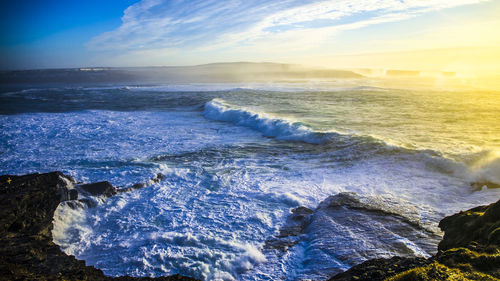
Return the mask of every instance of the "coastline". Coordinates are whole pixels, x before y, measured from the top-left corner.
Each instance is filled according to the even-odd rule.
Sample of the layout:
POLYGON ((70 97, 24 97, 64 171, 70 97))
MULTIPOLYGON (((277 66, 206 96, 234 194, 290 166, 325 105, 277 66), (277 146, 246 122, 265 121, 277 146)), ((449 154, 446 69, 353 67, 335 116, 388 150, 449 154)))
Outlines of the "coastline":
MULTIPOLYGON (((0 176, 0 201, 3 207, 0 228, 0 280, 192 280, 196 279, 179 275, 155 278, 145 277, 106 277, 102 271, 62 252, 52 240, 53 218, 55 210, 60 203, 91 206, 89 202, 78 198, 78 191, 74 187, 76 180, 59 172, 18 176, 10 175, 0 176)), ((395 257, 388 259, 374 259, 366 261, 334 276, 330 280, 498 280, 500 276, 500 201, 486 206, 481 206, 444 218, 439 225, 445 234, 439 245, 437 254, 429 258, 395 257)), ((159 174, 148 182, 138 184, 125 189, 117 189, 107 182, 79 185, 79 190, 83 190, 94 195, 108 197, 119 193, 145 187, 161 180, 163 176, 159 174)), ((282 232, 288 236, 301 232, 308 218, 314 211, 299 207, 292 213, 288 229, 283 228, 282 232)), ((340 197, 331 196, 326 201, 329 208, 338 202, 340 197)), ((286 246, 278 240, 268 242, 278 247, 286 246)), ((355 208, 357 203, 349 198, 351 207, 355 208)))
MULTIPOLYGON (((141 280, 168 280, 191 281, 196 279, 179 275, 168 276, 155 278, 145 277, 132 277, 128 276, 112 277, 106 276, 101 270, 91 266, 86 266, 85 261, 79 260, 62 252, 59 246, 52 241, 53 218, 55 210, 61 202, 77 202, 77 191, 73 187, 74 179, 59 172, 40 174, 31 174, 20 176, 6 175, 0 176, 0 201, 2 205, 2 213, 0 217, 0 280, 120 280, 124 281, 141 280)), ((109 189, 110 185, 103 182, 92 186, 97 193, 100 186, 103 196, 112 196, 114 189, 109 189)))
POLYGON ((439 244, 437 254, 427 259, 394 257, 390 259, 373 259, 357 265, 345 272, 332 277, 329 281, 366 280, 376 281, 380 280, 395 281, 428 280, 500 280, 500 200, 488 205, 480 206, 445 217, 440 221, 439 226, 444 233, 444 237, 439 244))

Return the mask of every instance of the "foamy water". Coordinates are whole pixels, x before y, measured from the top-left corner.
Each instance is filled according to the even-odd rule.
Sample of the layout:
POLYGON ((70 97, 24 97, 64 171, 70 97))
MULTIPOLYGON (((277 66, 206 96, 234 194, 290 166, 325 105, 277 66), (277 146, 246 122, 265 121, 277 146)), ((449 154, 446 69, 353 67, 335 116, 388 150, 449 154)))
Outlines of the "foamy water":
POLYGON ((365 223, 399 247, 381 247, 374 236, 355 234, 359 227, 346 221, 341 228, 325 231, 320 224, 311 225, 298 244, 285 252, 265 247, 265 242, 276 236, 292 208, 304 206, 314 209, 327 197, 342 192, 354 192, 364 200, 389 214, 395 214, 438 234, 437 223, 442 217, 464 209, 498 200, 500 189, 492 188, 500 183, 500 93, 494 92, 375 88, 347 83, 322 85, 306 84, 222 84, 86 87, 64 87, 10 90, 0 94, 1 108, 0 172, 14 174, 60 170, 85 183, 106 180, 122 188, 150 179, 160 172, 166 176, 163 181, 148 187, 102 200, 95 208, 74 210, 63 204, 57 209, 54 220, 54 240, 65 251, 111 275, 156 276, 179 273, 207 280, 293 280, 309 278, 326 279, 329 275, 366 259, 401 254, 428 256, 432 254, 428 247, 390 231, 377 223, 365 223), (356 258, 342 259, 345 254, 356 258))

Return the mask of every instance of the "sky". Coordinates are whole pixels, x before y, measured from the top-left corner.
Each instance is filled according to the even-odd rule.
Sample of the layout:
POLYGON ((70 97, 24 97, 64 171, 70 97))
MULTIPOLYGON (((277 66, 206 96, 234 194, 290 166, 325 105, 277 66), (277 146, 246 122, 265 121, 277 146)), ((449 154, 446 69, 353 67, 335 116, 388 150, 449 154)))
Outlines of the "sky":
POLYGON ((0 69, 26 69, 113 66, 143 66, 192 65, 219 62, 245 61, 258 62, 264 61, 301 64, 333 68, 372 67, 430 70, 457 70, 474 68, 480 71, 498 71, 500 58, 500 0, 254 0, 250 1, 236 0, 118 0, 110 1, 88 0, 84 1, 66 0, 1 0, 0 12, 1 30, 0 48, 1 54, 0 69))

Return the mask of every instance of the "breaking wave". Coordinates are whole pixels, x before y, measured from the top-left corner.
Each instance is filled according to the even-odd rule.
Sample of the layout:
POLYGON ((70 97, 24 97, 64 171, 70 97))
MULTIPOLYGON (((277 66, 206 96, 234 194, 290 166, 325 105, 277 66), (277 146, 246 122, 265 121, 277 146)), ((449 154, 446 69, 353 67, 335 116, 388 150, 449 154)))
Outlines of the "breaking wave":
POLYGON ((496 151, 487 150, 472 156, 463 156, 462 159, 451 159, 444 156, 441 152, 427 149, 423 150, 408 149, 394 145, 390 145, 381 140, 368 136, 346 135, 331 131, 322 132, 316 131, 306 124, 291 119, 275 117, 266 113, 254 111, 248 108, 234 106, 221 99, 216 98, 210 101, 205 104, 203 114, 205 118, 218 121, 229 122, 239 126, 247 127, 260 132, 267 137, 272 137, 280 140, 304 142, 311 144, 324 144, 333 142, 350 144, 362 142, 367 146, 374 151, 384 151, 381 153, 388 153, 401 152, 416 155, 427 163, 427 167, 460 177, 471 183, 471 186, 478 188, 489 187, 500 187, 500 152, 496 151))
POLYGON ((321 144, 341 135, 335 132, 316 132, 305 124, 297 121, 276 118, 265 113, 255 112, 245 108, 240 108, 232 107, 224 101, 220 99, 213 99, 205 104, 203 115, 207 118, 212 120, 230 122, 240 126, 248 127, 261 132, 265 137, 273 137, 281 140, 296 141, 300 141, 313 144, 321 144))

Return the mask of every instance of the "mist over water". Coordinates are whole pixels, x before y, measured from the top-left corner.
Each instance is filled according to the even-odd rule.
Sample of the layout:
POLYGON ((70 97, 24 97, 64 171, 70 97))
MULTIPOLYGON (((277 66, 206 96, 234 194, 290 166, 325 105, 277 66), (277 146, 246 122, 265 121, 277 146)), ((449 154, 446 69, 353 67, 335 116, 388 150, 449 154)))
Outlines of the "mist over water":
POLYGON ((333 82, 269 83, 198 83, 141 85, 133 84, 86 86, 5 87, 0 94, 1 174, 19 174, 60 170, 84 182, 107 180, 114 185, 125 187, 148 180, 160 172, 166 175, 165 180, 146 188, 111 197, 93 208, 74 210, 61 204, 55 215, 54 240, 62 249, 111 275, 156 276, 179 273, 207 280, 264 280, 314 278, 323 279, 366 259, 396 255, 430 256, 437 241, 433 235, 440 235, 436 225, 442 217, 467 208, 497 201, 500 193, 500 138, 500 92, 407 86, 403 87, 376 86, 367 79, 352 80, 340 78, 333 82), (265 242, 277 235, 291 209, 302 205, 313 209, 329 196, 351 191, 363 204, 385 210, 387 217, 377 218, 362 216, 365 227, 346 220, 343 228, 333 229, 325 236, 321 224, 311 225, 299 242, 285 253, 265 247, 265 242), (378 223, 397 224, 400 217, 425 229, 424 243, 417 243, 378 223), (380 246, 370 231, 374 231, 386 240, 386 247, 380 246), (360 243, 358 239, 372 242, 360 243))

